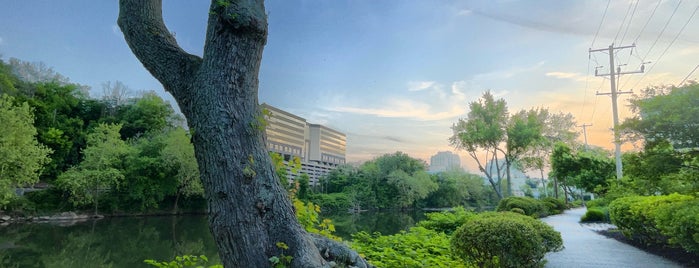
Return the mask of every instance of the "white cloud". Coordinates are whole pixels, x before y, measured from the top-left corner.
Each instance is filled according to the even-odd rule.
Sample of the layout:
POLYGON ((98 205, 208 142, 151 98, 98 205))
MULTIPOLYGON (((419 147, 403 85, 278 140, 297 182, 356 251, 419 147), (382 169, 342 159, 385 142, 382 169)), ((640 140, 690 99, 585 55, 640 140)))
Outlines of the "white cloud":
POLYGON ((408 84, 408 90, 411 91, 419 91, 431 88, 431 87, 435 86, 436 82, 434 81, 409 81, 408 84))
POLYGON ((548 72, 544 75, 548 77, 553 77, 559 79, 568 79, 581 82, 585 82, 587 78, 586 76, 580 73, 562 72, 548 72))
POLYGON ((467 16, 471 14, 472 12, 472 11, 468 9, 463 9, 465 10, 461 10, 457 12, 457 15, 460 16, 467 16))
POLYGON ((524 66, 514 67, 507 69, 500 70, 486 73, 478 74, 474 76, 473 80, 496 80, 510 78, 517 75, 524 73, 533 71, 538 69, 546 63, 543 61, 542 61, 530 66, 524 66))
POLYGON ((452 105, 449 109, 442 111, 434 111, 430 104, 404 99, 394 99, 388 101, 379 108, 372 108, 343 106, 328 108, 332 111, 381 117, 394 118, 404 118, 424 121, 433 120, 441 120, 454 118, 464 113, 461 107, 452 105))

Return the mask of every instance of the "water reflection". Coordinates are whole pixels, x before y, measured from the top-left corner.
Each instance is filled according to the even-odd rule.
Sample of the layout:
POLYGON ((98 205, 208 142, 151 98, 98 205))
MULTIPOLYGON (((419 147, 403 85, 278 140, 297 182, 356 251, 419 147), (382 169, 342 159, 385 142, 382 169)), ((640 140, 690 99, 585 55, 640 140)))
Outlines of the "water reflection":
MULTIPOLYGON (((162 217, 142 217, 108 218, 96 221, 88 221, 69 226, 63 226, 48 224, 25 224, 0 227, 0 267, 49 267, 53 268, 74 267, 150 267, 143 263, 143 259, 171 260, 178 255, 190 254, 197 255, 203 254, 209 257, 210 264, 220 263, 215 244, 209 232, 206 217, 202 215, 194 216, 162 217)), ((421 211, 407 213, 399 212, 366 212, 358 214, 343 213, 323 216, 334 220, 336 227, 336 234, 346 240, 351 239, 351 234, 361 231, 373 232, 377 231, 383 234, 393 234, 412 226, 424 217, 421 211)))
POLYGON ((143 263, 143 259, 171 260, 175 255, 190 254, 204 254, 210 257, 210 261, 218 263, 215 245, 206 225, 206 218, 202 216, 176 217, 116 218, 82 223, 65 227, 47 224, 36 224, 14 225, 0 228, 0 267, 148 267, 143 263))

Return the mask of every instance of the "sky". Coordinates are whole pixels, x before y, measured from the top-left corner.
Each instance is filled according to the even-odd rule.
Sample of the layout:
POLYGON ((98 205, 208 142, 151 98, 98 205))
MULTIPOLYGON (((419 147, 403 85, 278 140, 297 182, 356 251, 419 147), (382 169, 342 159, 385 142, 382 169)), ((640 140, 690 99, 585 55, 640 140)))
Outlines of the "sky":
MULTIPOLYGON (((622 75, 619 79, 619 91, 639 91, 644 87, 677 84, 685 78, 697 79, 699 71, 691 73, 699 64, 699 16, 699 2, 675 0, 613 0, 564 1, 556 0, 523 1, 511 0, 473 1, 275 0, 265 2, 268 15, 269 34, 261 65, 259 100, 305 118, 312 123, 323 124, 347 134, 347 162, 360 162, 388 153, 400 151, 429 162, 429 157, 440 151, 456 151, 467 170, 477 172, 477 165, 462 151, 457 151, 448 144, 452 124, 467 115, 469 103, 478 100, 487 89, 507 102, 510 112, 539 107, 555 112, 571 113, 579 125, 587 124, 587 140, 592 145, 613 149, 611 97, 597 94, 610 91, 608 78, 594 76, 597 67, 600 74, 609 72, 609 55, 605 52, 589 53, 589 49, 607 48, 612 44, 623 46, 635 44, 636 48, 615 50, 615 64, 624 72, 638 70, 645 61, 645 74, 622 75)), ((5 1, 0 12, 0 54, 6 62, 10 57, 31 62, 42 62, 76 83, 90 86, 92 97, 100 97, 103 82, 120 81, 134 91, 153 90, 168 100, 173 99, 144 68, 129 49, 117 25, 118 1, 67 0, 63 1, 5 1)), ((209 5, 207 1, 167 0, 163 5, 164 21, 183 49, 195 55, 202 55, 209 5)), ((630 93, 619 97, 620 120, 633 115, 627 107, 630 93)), ((625 145, 623 150, 633 150, 633 146, 625 145)))

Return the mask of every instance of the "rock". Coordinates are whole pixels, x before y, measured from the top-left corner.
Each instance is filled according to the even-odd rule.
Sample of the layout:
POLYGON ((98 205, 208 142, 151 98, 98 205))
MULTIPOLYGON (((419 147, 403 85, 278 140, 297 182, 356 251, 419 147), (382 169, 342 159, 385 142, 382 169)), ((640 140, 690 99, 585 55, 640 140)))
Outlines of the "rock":
POLYGON ((345 267, 347 266, 361 268, 374 268, 355 251, 350 248, 346 245, 323 236, 315 234, 311 234, 314 243, 324 258, 326 260, 337 265, 337 263, 344 264, 340 267, 345 267))
POLYGON ((9 222, 12 218, 9 216, 5 215, 0 217, 0 222, 9 222))

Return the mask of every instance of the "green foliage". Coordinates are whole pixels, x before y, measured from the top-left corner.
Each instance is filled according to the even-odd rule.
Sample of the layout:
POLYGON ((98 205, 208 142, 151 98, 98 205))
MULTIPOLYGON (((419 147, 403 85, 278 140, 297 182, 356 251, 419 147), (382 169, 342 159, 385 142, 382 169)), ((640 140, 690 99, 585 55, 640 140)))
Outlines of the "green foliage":
POLYGON ((99 124, 87 137, 87 147, 84 152, 85 159, 81 162, 79 166, 72 168, 63 174, 57 179, 56 183, 59 188, 66 190, 69 194, 69 200, 75 205, 94 204, 94 209, 96 214, 99 204, 99 198, 102 193, 110 191, 112 187, 116 187, 124 178, 122 171, 124 157, 130 153, 130 148, 120 138, 119 132, 121 125, 115 125, 99 124))
POLYGON ((468 221, 476 216, 476 214, 470 211, 465 210, 463 207, 455 207, 452 211, 448 211, 431 213, 426 214, 427 219, 417 223, 417 226, 443 233, 450 235, 459 227, 468 221))
POLYGON ((637 96, 630 101, 632 110, 636 115, 632 118, 625 120, 621 127, 633 134, 639 135, 644 138, 647 144, 664 140, 669 141, 677 148, 695 148, 699 147, 699 137, 696 130, 699 116, 699 84, 695 83, 690 83, 679 87, 652 87, 644 90, 642 96, 637 96))
POLYGON ((324 211, 345 211, 351 207, 351 197, 346 193, 342 192, 340 193, 318 194, 310 195, 309 198, 311 201, 322 207, 324 211))
POLYGON ((279 256, 273 256, 269 258, 270 264, 275 268, 283 268, 288 267, 290 266, 293 259, 293 256, 286 255, 285 251, 289 249, 288 245, 283 242, 278 242, 274 245, 282 251, 279 256))
POLYGON ((170 104, 165 101, 152 91, 144 94, 132 104, 128 104, 118 107, 118 112, 117 116, 118 120, 123 126, 120 132, 124 139, 134 138, 149 132, 163 131, 166 127, 170 126, 174 115, 174 111, 170 104))
MULTIPOLYGON (((176 256, 175 259, 169 262, 165 261, 161 262, 149 259, 150 260, 144 260, 144 264, 145 263, 152 266, 163 268, 178 268, 195 267, 199 268, 200 267, 204 267, 208 261, 207 257, 203 255, 198 256, 188 255, 181 256, 176 256)), ((207 266, 205 267, 212 268, 224 268, 221 264, 215 265, 207 266)))
POLYGON ((438 187, 436 191, 430 193, 424 201, 425 206, 435 208, 463 206, 478 207, 493 204, 488 195, 488 188, 484 185, 483 180, 480 176, 468 173, 461 170, 453 170, 451 171, 442 172, 432 175, 432 180, 437 183, 438 187))
POLYGON ((511 211, 515 208, 521 209, 524 213, 524 215, 535 217, 535 218, 544 217, 552 213, 549 209, 548 202, 543 201, 528 197, 508 197, 501 200, 497 206, 496 211, 511 211))
POLYGON ((3 129, 0 133, 0 209, 8 204, 10 200, 14 198, 14 188, 20 187, 30 186, 38 181, 40 173, 44 164, 48 163, 49 159, 48 156, 52 151, 41 144, 36 139, 37 131, 33 124, 34 119, 28 103, 14 104, 14 98, 4 94, 0 96, 0 123, 2 121, 3 129))
POLYGON ((585 214, 581 217, 580 221, 583 222, 609 222, 609 218, 607 214, 608 212, 606 211, 602 208, 588 208, 585 214))
POLYGON ((320 219, 320 213, 321 211, 320 206, 316 205, 311 202, 304 203, 304 202, 295 198, 292 200, 297 219, 307 232, 312 233, 319 234, 338 241, 342 239, 332 234, 335 232, 335 226, 330 219, 320 219))
POLYGON ((600 208, 607 207, 610 202, 612 202, 608 199, 606 198, 598 198, 596 199, 587 201, 585 205, 589 208, 600 208))
POLYGON ((601 189, 606 189, 608 182, 607 180, 614 177, 615 168, 615 164, 606 151, 595 149, 587 149, 575 151, 563 143, 557 143, 551 155, 551 166, 552 168, 551 175, 557 178, 559 182, 566 186, 573 186, 592 192, 600 193, 601 189))
POLYGON ((551 197, 547 197, 540 200, 544 202, 545 202, 548 207, 549 210, 549 214, 558 214, 567 209, 567 206, 563 200, 551 197))
POLYGON ((444 233, 422 227, 413 227, 407 231, 402 231, 396 235, 383 236, 379 233, 369 234, 365 232, 360 232, 353 235, 353 240, 350 246, 354 249, 368 261, 372 264, 378 267, 474 267, 477 266, 463 262, 454 257, 450 252, 449 247, 449 236, 444 233))
POLYGON ((562 250, 562 240, 560 234, 550 226, 540 221, 530 217, 510 212, 489 212, 481 214, 477 217, 467 222, 456 231, 451 239, 451 249, 453 253, 468 262, 472 262, 481 267, 542 267, 544 263, 543 258, 547 252, 562 250))
POLYGON ((627 236, 647 244, 662 244, 667 243, 681 246, 687 251, 699 253, 699 213, 699 202, 695 197, 677 194, 660 196, 633 196, 616 199, 609 206, 610 220, 627 236))

